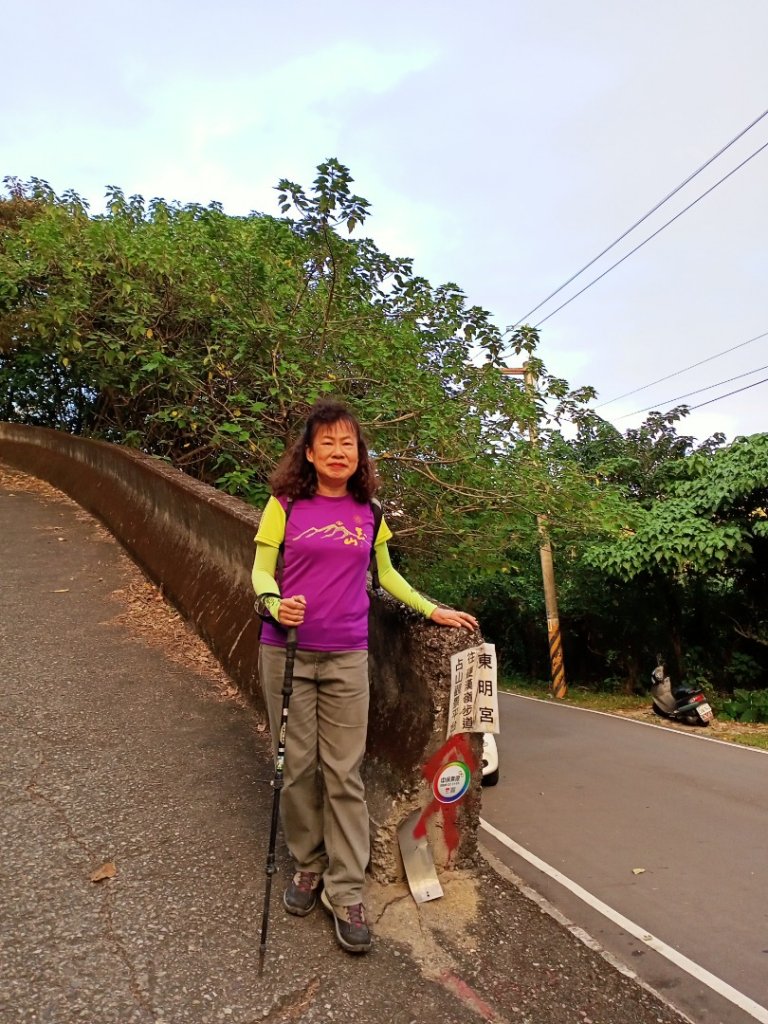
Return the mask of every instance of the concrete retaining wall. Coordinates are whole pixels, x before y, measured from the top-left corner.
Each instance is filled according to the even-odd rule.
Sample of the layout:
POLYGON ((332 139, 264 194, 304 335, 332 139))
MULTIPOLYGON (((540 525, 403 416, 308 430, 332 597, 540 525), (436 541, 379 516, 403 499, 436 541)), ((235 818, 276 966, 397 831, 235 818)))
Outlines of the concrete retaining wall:
MULTIPOLYGON (((100 519, 203 637, 241 690, 255 702, 262 704, 256 669, 259 620, 254 613, 250 577, 259 513, 251 507, 189 477, 165 463, 126 448, 33 427, 0 423, 0 459, 51 483, 100 519)), ((424 766, 444 744, 449 694, 449 655, 479 640, 426 622, 389 599, 376 597, 372 603, 370 651, 372 695, 367 758, 364 770, 373 827, 372 869, 382 881, 403 877, 395 830, 413 809, 421 809, 438 866, 467 866, 475 858, 480 796, 479 773, 468 796, 444 821, 443 808, 433 804, 424 766)), ((479 759, 480 739, 471 737, 469 759, 479 759)))

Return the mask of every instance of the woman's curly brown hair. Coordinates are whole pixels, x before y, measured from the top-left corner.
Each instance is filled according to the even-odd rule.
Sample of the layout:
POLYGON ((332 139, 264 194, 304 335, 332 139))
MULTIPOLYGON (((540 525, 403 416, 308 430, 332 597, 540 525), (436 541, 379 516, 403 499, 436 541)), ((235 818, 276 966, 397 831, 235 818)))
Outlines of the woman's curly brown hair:
POLYGON ((311 409, 301 435, 283 455, 270 478, 270 485, 275 496, 284 496, 293 500, 313 497, 317 491, 318 482, 314 466, 306 457, 306 448, 311 447, 318 429, 322 426, 330 426, 341 422, 349 425, 356 434, 358 447, 358 467, 348 482, 348 490, 357 501, 363 503, 369 502, 378 488, 378 478, 359 424, 356 418, 342 402, 329 399, 322 399, 317 401, 311 409))

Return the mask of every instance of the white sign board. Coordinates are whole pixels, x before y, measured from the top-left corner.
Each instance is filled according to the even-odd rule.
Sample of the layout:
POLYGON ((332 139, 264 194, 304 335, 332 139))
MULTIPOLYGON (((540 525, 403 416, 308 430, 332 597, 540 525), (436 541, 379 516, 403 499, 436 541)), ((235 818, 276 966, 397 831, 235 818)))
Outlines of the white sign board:
POLYGON ((484 643, 451 656, 451 691, 447 737, 464 732, 499 732, 498 696, 497 691, 497 663, 495 645, 484 643))

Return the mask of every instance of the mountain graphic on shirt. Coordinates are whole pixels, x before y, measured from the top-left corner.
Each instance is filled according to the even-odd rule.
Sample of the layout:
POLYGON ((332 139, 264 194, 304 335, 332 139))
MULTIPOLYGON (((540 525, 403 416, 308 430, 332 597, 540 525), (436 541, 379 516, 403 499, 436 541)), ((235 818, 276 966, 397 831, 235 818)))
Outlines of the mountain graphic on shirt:
POLYGON ((361 527, 356 527, 355 532, 350 531, 340 520, 324 527, 313 527, 304 531, 296 536, 296 540, 313 538, 318 536, 332 541, 340 541, 346 545, 357 545, 368 539, 361 527))

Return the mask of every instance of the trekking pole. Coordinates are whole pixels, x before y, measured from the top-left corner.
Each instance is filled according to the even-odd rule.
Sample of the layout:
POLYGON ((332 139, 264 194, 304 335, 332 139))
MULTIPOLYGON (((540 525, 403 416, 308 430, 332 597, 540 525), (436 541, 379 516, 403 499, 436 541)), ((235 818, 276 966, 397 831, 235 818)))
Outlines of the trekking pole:
POLYGON ((280 796, 283 785, 287 724, 289 704, 293 686, 293 672, 297 641, 297 627, 290 627, 287 632, 286 653, 284 676, 282 692, 283 697, 273 784, 273 802, 268 852, 266 866, 266 876, 259 956, 259 975, 262 973, 266 948, 271 892, 272 876, 276 872, 275 859, 275 850, 279 816, 280 796))

